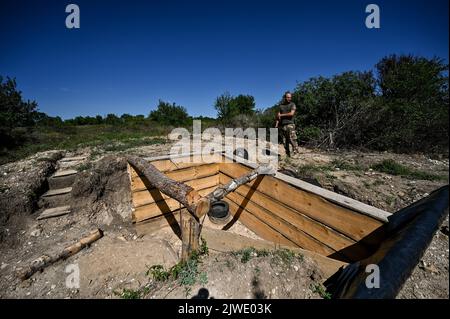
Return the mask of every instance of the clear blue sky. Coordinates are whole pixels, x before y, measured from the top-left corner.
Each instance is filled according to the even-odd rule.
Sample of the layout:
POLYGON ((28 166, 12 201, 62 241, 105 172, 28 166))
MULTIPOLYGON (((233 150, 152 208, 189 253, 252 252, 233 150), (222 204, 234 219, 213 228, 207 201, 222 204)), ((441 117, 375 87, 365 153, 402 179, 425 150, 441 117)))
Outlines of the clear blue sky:
POLYGON ((113 113, 147 114, 156 107, 158 98, 185 106, 191 115, 216 116, 213 104, 216 97, 227 90, 232 94, 249 94, 254 95, 258 109, 268 107, 277 102, 284 91, 294 89, 296 83, 318 75, 327 76, 349 70, 371 70, 380 58, 391 53, 410 53, 429 57, 438 56, 448 62, 449 44, 448 0, 409 1, 381 0, 309 1, 218 0, 200 1, 117 1, 83 0, 61 1, 15 1, 0 0, 0 75, 15 77, 25 97, 37 100, 40 110, 54 116, 69 117, 113 113), (371 3, 379 4, 381 12, 381 29, 366 29, 365 24, 365 6, 371 3), (78 3, 81 13, 81 29, 67 29, 65 25, 65 6, 70 3, 78 3))

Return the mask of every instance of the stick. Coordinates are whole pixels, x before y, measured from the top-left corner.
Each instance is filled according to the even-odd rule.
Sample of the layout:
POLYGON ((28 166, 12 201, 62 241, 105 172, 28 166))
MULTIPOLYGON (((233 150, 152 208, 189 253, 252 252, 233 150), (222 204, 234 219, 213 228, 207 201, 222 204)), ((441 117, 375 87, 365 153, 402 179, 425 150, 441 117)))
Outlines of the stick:
POLYGON ((66 247, 63 251, 56 255, 43 255, 32 262, 30 266, 25 269, 17 274, 21 280, 25 280, 31 277, 35 272, 40 271, 52 264, 60 260, 63 260, 77 253, 87 246, 99 239, 103 236, 102 230, 98 229, 89 234, 88 236, 81 239, 73 245, 66 247))

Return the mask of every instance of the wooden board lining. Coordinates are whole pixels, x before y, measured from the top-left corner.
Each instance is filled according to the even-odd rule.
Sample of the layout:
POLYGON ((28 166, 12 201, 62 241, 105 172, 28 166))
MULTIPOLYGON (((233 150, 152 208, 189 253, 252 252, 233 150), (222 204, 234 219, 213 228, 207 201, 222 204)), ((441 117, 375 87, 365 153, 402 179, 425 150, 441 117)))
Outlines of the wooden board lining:
MULTIPOLYGON (((360 240, 371 233, 383 224, 382 222, 370 217, 337 205, 324 199, 317 195, 296 188, 280 180, 266 175, 257 185, 257 190, 266 195, 283 203, 287 206, 297 211, 332 228, 356 241, 360 240)), ((237 163, 228 163, 220 165, 220 172, 234 178, 246 173, 251 169, 237 163)), ((253 188, 256 181, 247 184, 253 188)))
POLYGON ((269 226, 250 213, 245 209, 240 208, 240 207, 228 198, 223 199, 228 203, 230 208, 230 212, 234 215, 239 214, 236 218, 244 224, 248 228, 263 239, 271 241, 278 245, 283 245, 293 247, 298 247, 302 248, 282 235, 274 229, 269 226))
POLYGON ((326 256, 330 255, 336 252, 336 251, 314 239, 300 230, 278 218, 265 209, 258 206, 251 201, 246 200, 244 197, 236 193, 231 193, 226 196, 237 205, 245 208, 247 212, 253 215, 277 231, 300 247, 313 251, 326 256))
MULTIPOLYGON (((161 199, 156 202, 136 208, 132 214, 132 218, 133 222, 140 222, 144 220, 159 216, 166 213, 169 213, 175 210, 179 209, 183 207, 179 202, 171 198, 165 199, 167 200, 161 199)), ((202 196, 204 196, 216 189, 216 186, 215 186, 197 191, 202 196)))
MULTIPOLYGON (((191 167, 183 169, 172 171, 165 173, 167 176, 177 181, 184 182, 191 180, 197 179, 213 175, 218 174, 219 170, 218 164, 209 164, 198 166, 191 167)), ((132 192, 142 191, 148 189, 152 187, 144 177, 136 176, 131 179, 131 186, 132 192)))
MULTIPOLYGON (((277 215, 288 223, 289 223, 337 251, 354 244, 355 241, 320 223, 308 217, 276 200, 271 198, 257 190, 251 193, 251 188, 247 185, 243 185, 234 192, 246 197, 251 194, 250 201, 260 206, 277 215)), ((232 178, 220 172, 219 179, 220 184, 225 184, 232 178)))
MULTIPOLYGON (((206 165, 208 163, 203 163, 193 160, 189 162, 185 163, 186 162, 178 162, 167 159, 165 160, 158 160, 150 162, 153 165, 160 171, 164 173, 177 170, 193 167, 198 166, 206 165)), ((132 178, 136 177, 137 176, 141 176, 132 166, 130 172, 132 178)))
MULTIPOLYGON (((157 200, 163 199, 168 199, 169 197, 167 195, 163 194, 156 188, 152 188, 150 189, 146 189, 141 191, 137 191, 132 194, 133 207, 135 208, 153 203, 157 200)), ((190 186, 196 190, 199 190, 212 187, 214 186, 218 186, 219 182, 219 175, 218 174, 209 176, 202 178, 191 180, 184 183, 190 186)))

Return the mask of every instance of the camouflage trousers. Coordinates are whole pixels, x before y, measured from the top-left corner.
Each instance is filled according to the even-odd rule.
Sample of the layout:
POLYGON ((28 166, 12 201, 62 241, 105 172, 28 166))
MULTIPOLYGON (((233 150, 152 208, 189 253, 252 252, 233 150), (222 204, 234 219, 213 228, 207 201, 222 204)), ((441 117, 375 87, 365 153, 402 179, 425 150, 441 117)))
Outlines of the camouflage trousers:
POLYGON ((282 130, 283 142, 286 152, 287 156, 290 156, 290 145, 292 145, 294 153, 299 151, 298 147, 296 130, 295 129, 295 124, 288 124, 281 127, 282 130))

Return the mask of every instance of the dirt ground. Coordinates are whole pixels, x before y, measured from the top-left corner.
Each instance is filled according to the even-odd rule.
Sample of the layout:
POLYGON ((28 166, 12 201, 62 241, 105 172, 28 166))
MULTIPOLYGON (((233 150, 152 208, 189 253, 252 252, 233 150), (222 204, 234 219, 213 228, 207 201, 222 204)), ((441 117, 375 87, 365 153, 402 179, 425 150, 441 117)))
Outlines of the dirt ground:
MULTIPOLYGON (((138 237, 130 221, 131 211, 128 179, 124 161, 112 154, 105 154, 89 148, 72 153, 54 151, 40 153, 21 161, 0 166, 0 298, 119 298, 124 289, 136 290, 147 287, 145 298, 189 298, 204 294, 216 298, 324 298, 314 289, 322 279, 311 259, 297 259, 286 264, 274 264, 272 256, 255 256, 245 263, 240 262, 239 256, 227 253, 210 253, 199 266, 200 272, 207 272, 208 291, 201 290, 201 284, 193 285, 187 294, 185 288, 167 283, 149 286, 149 276, 145 274, 151 265, 159 264, 165 267, 171 267, 178 261, 180 244, 163 230, 154 236, 138 237), (40 212, 36 205, 38 199, 46 190, 45 179, 55 171, 57 161, 63 156, 73 156, 86 155, 87 159, 79 165, 79 172, 73 188, 71 204, 74 209, 73 213, 61 217, 37 221, 36 217, 40 212), (96 228, 104 229, 104 237, 72 257, 54 264, 21 283, 15 273, 43 254, 56 253, 96 228), (80 271, 80 288, 71 288, 67 280, 75 268, 80 271)), ((448 183, 448 158, 430 158, 424 155, 409 155, 385 153, 331 152, 302 149, 302 154, 289 160, 281 159, 280 168, 291 170, 301 178, 318 183, 323 187, 393 213, 427 195, 434 190, 448 183), (385 159, 392 159, 409 167, 428 172, 447 176, 446 180, 433 181, 412 179, 373 171, 369 166, 385 159), (332 166, 327 170, 304 168, 332 166)), ((447 217, 442 227, 437 233, 419 264, 400 292, 397 298, 449 298, 449 246, 447 217)), ((154 156, 167 153, 170 148, 169 144, 157 144, 129 150, 130 153, 143 156, 154 156)), ((257 236, 237 222, 231 231, 253 238, 257 236)))

